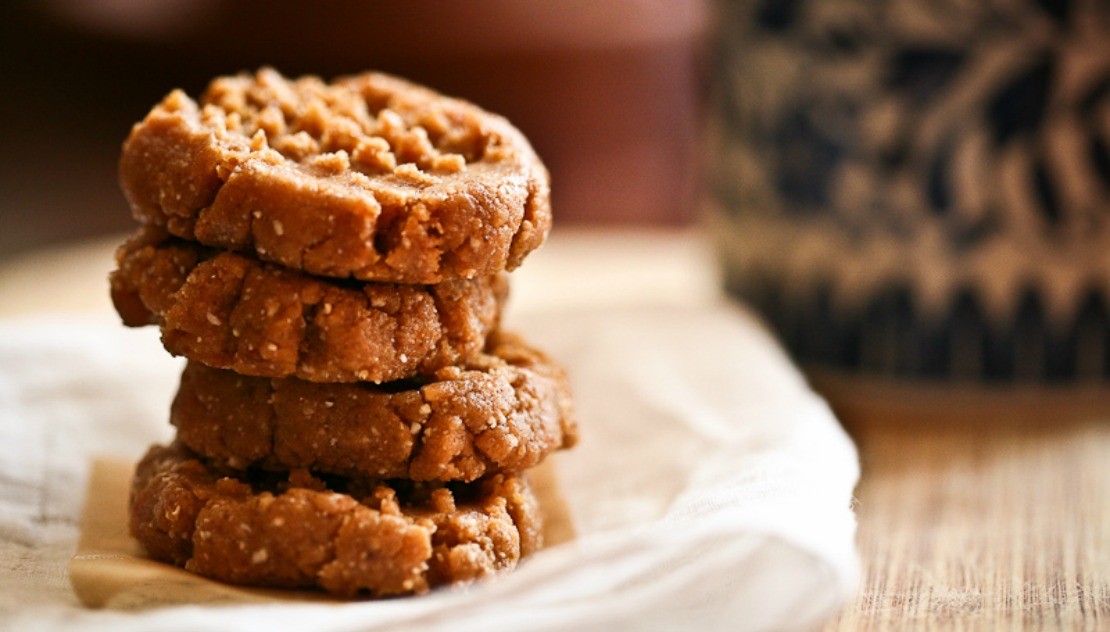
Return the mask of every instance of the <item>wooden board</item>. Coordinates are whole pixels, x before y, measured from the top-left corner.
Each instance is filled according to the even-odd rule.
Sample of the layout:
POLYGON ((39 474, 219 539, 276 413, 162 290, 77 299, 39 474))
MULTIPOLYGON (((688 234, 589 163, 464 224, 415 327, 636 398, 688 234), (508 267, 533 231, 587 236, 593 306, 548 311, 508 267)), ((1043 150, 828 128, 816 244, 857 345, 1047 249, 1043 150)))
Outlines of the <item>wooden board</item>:
POLYGON ((895 629, 1110 629, 1110 390, 1096 386, 975 389, 946 386, 914 386, 817 375, 813 382, 829 399, 860 447, 863 475, 857 491, 858 540, 863 563, 863 581, 857 598, 827 630, 895 629))
MULTIPOLYGON (((69 564, 70 581, 78 598, 88 607, 133 610, 168 605, 212 603, 255 603, 281 601, 316 602, 337 601, 323 592, 306 590, 255 589, 229 585, 203 578, 176 567, 149 559, 129 534, 127 525, 129 484, 134 465, 130 462, 99 460, 93 464, 77 551, 69 564)), ((569 510, 558 489, 552 458, 528 472, 529 478, 544 511, 544 537, 546 546, 554 546, 574 539, 574 529, 569 510)))

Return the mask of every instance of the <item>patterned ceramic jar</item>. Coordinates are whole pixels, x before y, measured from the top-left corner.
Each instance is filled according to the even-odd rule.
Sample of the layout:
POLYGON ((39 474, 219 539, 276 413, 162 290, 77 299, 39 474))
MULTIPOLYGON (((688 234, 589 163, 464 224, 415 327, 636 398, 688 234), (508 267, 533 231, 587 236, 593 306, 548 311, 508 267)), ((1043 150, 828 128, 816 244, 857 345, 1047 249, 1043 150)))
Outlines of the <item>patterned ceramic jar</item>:
POLYGON ((721 3, 715 73, 712 186, 728 288, 761 310, 800 361, 868 373, 1006 380, 1106 380, 1110 375, 1110 7, 1107 0, 755 0, 721 3))

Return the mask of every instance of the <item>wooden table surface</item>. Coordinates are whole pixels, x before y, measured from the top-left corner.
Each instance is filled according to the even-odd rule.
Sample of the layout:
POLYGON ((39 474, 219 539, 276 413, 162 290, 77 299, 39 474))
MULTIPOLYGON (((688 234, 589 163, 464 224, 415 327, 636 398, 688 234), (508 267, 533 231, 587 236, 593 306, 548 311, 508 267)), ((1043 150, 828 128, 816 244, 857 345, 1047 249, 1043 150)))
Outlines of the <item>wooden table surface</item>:
POLYGON ((947 629, 1065 629, 1110 630, 1110 394, 1105 387, 1025 388, 984 391, 967 388, 909 386, 816 374, 813 384, 826 395, 860 448, 863 476, 856 493, 863 577, 857 598, 826 630, 853 630, 882 628, 947 629))
MULTIPOLYGON (((813 384, 829 398, 860 448, 864 476, 856 493, 863 575, 858 597, 826 629, 910 628, 927 629, 1110 629, 1110 389, 1097 386, 1059 390, 1027 388, 992 392, 892 385, 816 375, 813 384)), ((514 276, 513 313, 581 303, 676 304, 717 300, 712 252, 696 234, 687 232, 556 231, 557 235, 514 276)), ((30 255, 0 266, 0 316, 27 316, 55 312, 86 312, 114 320, 107 298, 105 278, 119 237, 30 255)))

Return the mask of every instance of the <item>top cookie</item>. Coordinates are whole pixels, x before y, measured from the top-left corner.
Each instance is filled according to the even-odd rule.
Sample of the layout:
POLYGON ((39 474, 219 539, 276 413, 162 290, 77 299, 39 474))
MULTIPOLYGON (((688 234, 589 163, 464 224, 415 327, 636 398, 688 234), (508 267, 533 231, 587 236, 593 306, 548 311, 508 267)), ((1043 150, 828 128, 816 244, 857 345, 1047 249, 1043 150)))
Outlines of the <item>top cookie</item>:
POLYGON ((260 258, 317 275, 386 282, 432 284, 455 278, 470 278, 513 269, 546 238, 551 222, 548 174, 524 136, 502 117, 396 78, 371 72, 326 83, 315 76, 289 80, 272 69, 213 80, 198 103, 176 89, 135 126, 124 144, 120 167, 121 186, 138 220, 166 227, 171 234, 220 248, 253 251, 260 258))

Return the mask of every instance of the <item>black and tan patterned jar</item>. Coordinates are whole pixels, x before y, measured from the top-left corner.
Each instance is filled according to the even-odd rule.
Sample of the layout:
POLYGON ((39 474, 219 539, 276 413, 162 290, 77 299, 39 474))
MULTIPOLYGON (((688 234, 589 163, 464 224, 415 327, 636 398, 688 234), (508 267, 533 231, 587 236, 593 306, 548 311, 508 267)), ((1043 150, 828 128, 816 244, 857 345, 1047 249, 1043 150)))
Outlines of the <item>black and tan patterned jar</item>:
POLYGON ((759 308, 801 362, 872 374, 1006 380, 1108 380, 1110 374, 1110 3, 1106 0, 759 0, 718 3, 720 31, 715 52, 711 180, 714 211, 728 290, 759 308))

